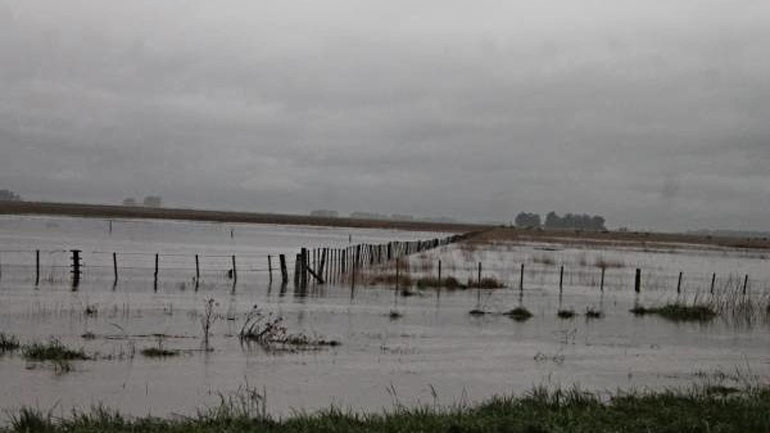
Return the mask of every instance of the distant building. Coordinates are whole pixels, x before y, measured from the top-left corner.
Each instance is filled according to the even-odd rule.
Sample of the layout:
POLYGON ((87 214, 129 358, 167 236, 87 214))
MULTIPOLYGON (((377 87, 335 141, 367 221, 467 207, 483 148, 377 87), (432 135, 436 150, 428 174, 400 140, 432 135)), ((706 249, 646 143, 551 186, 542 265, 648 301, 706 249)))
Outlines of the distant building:
POLYGON ((337 218, 339 215, 337 211, 333 210, 323 209, 319 209, 321 210, 315 210, 310 213, 310 215, 314 217, 333 218, 337 218))
POLYGON ((137 205, 136 200, 132 197, 128 197, 130 198, 125 198, 122 203, 125 206, 135 206, 137 205))
POLYGON ((146 196, 143 201, 143 205, 147 207, 161 207, 161 202, 162 204, 161 197, 159 196, 146 196))
POLYGON ((21 197, 17 194, 10 190, 5 189, 1 189, 3 190, 0 190, 0 201, 20 201, 21 197))

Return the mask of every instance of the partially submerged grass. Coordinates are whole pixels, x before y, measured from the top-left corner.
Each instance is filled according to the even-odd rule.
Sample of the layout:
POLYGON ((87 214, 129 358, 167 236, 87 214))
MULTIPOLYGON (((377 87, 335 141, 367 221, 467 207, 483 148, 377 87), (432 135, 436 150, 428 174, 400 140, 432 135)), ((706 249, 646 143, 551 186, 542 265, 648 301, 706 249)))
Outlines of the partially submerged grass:
POLYGON ((586 319, 599 319, 603 317, 604 315, 602 311, 594 308, 592 307, 588 307, 587 306, 585 315, 586 319))
POLYGON ((57 339, 52 339, 45 343, 35 342, 22 346, 22 356, 29 361, 62 361, 85 360, 92 359, 81 349, 72 349, 67 347, 57 339))
POLYGON ((275 316, 271 313, 265 315, 262 311, 255 307, 247 315, 241 330, 239 333, 239 337, 242 342, 254 342, 259 344, 266 349, 279 349, 288 346, 296 348, 303 348, 307 349, 339 346, 341 343, 335 340, 328 340, 321 338, 313 338, 301 333, 289 333, 287 328, 283 323, 283 318, 279 316, 275 316))
POLYGON ((519 306, 503 314, 509 317, 518 322, 525 321, 534 316, 529 310, 522 306, 519 306))
POLYGON ((501 288, 505 286, 495 278, 491 277, 485 277, 480 280, 473 280, 469 279, 466 287, 471 288, 492 289, 501 288))
POLYGON ((449 276, 440 280, 436 277, 424 277, 420 278, 416 281, 416 285, 418 289, 433 288, 439 288, 456 289, 461 287, 460 283, 455 277, 449 276))
POLYGON ((153 358, 164 358, 177 356, 181 353, 177 350, 173 350, 167 349, 160 347, 149 347, 141 350, 141 354, 146 357, 153 358))
POLYGON ((16 350, 20 348, 20 343, 17 337, 9 334, 0 333, 0 353, 7 352, 11 352, 16 350))
POLYGON ((737 433, 770 431, 770 388, 740 389, 694 389, 690 391, 669 390, 656 392, 635 392, 607 397, 574 389, 550 391, 544 388, 538 388, 525 395, 496 397, 474 406, 460 405, 445 408, 422 406, 408 408, 401 406, 388 412, 356 413, 334 407, 314 413, 296 412, 285 418, 275 418, 266 413, 264 397, 259 393, 240 398, 222 397, 219 405, 199 412, 197 416, 164 418, 149 416, 136 418, 99 406, 88 413, 77 413, 63 417, 32 408, 23 408, 11 414, 7 432, 106 432, 110 433, 148 431, 159 433, 172 432, 240 432, 261 431, 279 433, 318 432, 497 432, 524 433, 569 432, 704 432, 737 433))
POLYGON ((673 303, 658 307, 646 307, 638 305, 631 309, 630 312, 637 316, 652 315, 657 315, 672 321, 691 321, 704 322, 709 321, 716 317, 717 313, 711 306, 704 304, 687 305, 680 303, 673 303))
POLYGON ((576 314, 574 310, 570 309, 559 309, 556 316, 562 319, 569 319, 574 318, 576 314))

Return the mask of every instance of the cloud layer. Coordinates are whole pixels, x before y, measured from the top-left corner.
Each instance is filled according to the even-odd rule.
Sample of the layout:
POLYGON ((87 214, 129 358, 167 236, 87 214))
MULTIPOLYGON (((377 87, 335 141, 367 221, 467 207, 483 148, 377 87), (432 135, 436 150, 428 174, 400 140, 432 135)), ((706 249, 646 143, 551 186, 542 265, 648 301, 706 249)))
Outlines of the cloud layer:
POLYGON ((227 1, 0 0, 0 188, 11 188, 30 199, 119 202, 124 196, 162 195, 169 205, 299 213, 321 208, 507 221, 520 211, 590 212, 605 215, 610 225, 673 229, 710 227, 770 229, 770 58, 770 4, 759 0, 603 1, 373 1, 227 1))

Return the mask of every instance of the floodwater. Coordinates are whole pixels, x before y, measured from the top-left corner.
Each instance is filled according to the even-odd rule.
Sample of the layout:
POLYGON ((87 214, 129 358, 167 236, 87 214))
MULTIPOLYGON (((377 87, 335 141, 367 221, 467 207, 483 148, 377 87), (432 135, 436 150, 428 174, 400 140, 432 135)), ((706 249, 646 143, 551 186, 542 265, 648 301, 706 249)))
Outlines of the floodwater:
POLYGON ((270 285, 266 255, 294 257, 300 247, 344 247, 349 244, 437 238, 443 234, 356 229, 114 220, 111 233, 108 221, 71 218, 1 217, 0 226, 0 331, 20 337, 22 343, 53 338, 97 356, 97 360, 73 362, 74 371, 61 373, 46 363, 27 362, 17 353, 0 355, 0 409, 14 409, 26 404, 59 413, 100 403, 136 415, 190 414, 247 384, 265 393, 268 412, 278 415, 333 406, 362 410, 379 410, 395 404, 448 404, 479 401, 497 394, 528 392, 534 385, 573 386, 596 391, 685 385, 720 372, 739 381, 770 381, 770 325, 764 312, 770 288, 770 262, 763 252, 671 246, 643 248, 613 246, 585 248, 554 244, 502 244, 479 248, 454 244, 410 258, 412 273, 435 274, 440 259, 444 276, 452 275, 463 281, 476 278, 479 261, 484 275, 500 279, 509 287, 495 290, 417 291, 415 296, 403 297, 390 286, 351 288, 350 280, 296 291, 291 284, 282 290, 277 271, 270 285), (689 301, 707 296, 715 272, 717 293, 741 292, 745 274, 750 276, 746 297, 764 308, 744 320, 719 318, 707 324, 670 322, 655 316, 635 317, 627 311, 636 303, 653 305, 681 298, 689 301), (289 331, 339 341, 342 345, 317 350, 267 351, 258 345, 243 345, 236 336, 246 315, 255 306, 282 318, 289 331), (219 319, 212 324, 211 351, 202 350, 201 314, 206 300, 214 298, 219 319), (473 307, 501 313, 522 303, 535 315, 524 323, 500 315, 470 316, 473 307), (84 276, 76 292, 70 288, 69 249, 83 250, 84 276), (179 357, 152 359, 141 356, 140 349, 159 346, 183 351, 179 357), (196 292, 193 282, 195 253, 199 255, 202 281, 196 292), (227 275, 232 255, 236 255, 239 276, 236 285, 227 275), (642 294, 633 292, 634 268, 643 271, 642 294), (555 315, 559 308, 574 308, 579 317, 563 320, 555 315), (41 250, 41 278, 35 288, 35 249, 41 250), (606 271, 603 293, 600 289, 599 260, 614 265, 606 271), (159 254, 159 289, 153 290, 154 254, 159 254), (119 283, 113 284, 112 252, 118 254, 119 283), (601 319, 586 319, 583 314, 589 307, 604 312, 601 319), (680 294, 675 293, 680 270, 684 274, 680 294), (520 285, 520 263, 525 263, 523 291, 520 285), (393 309, 404 315, 394 320, 388 316, 393 309), (561 296, 559 269, 565 267, 561 296), (167 334, 160 342, 150 334, 167 334))

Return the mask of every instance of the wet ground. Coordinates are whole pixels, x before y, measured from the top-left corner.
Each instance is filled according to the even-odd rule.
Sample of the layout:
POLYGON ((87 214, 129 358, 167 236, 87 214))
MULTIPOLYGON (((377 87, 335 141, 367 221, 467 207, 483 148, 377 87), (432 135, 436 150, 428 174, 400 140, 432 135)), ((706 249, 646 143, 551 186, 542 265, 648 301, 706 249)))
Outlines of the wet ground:
POLYGON ((715 272, 717 293, 741 292, 745 274, 750 275, 747 294, 758 306, 767 301, 770 263, 761 253, 746 250, 671 248, 568 248, 553 244, 503 244, 484 247, 449 246, 410 258, 412 274, 435 274, 439 258, 443 273, 464 280, 475 278, 479 260, 485 276, 500 278, 508 288, 493 290, 415 291, 415 296, 403 297, 390 286, 352 288, 349 281, 309 287, 306 292, 268 282, 266 255, 295 254, 299 247, 343 247, 352 243, 434 238, 436 233, 143 221, 114 221, 111 234, 106 221, 59 218, 0 218, 0 332, 18 336, 23 343, 54 338, 98 356, 98 360, 73 362, 74 371, 62 373, 46 363, 26 362, 18 353, 0 355, 0 407, 8 409, 27 404, 63 412, 100 403, 131 413, 162 415, 190 413, 247 383, 267 394, 267 410, 277 414, 335 406, 377 410, 397 402, 406 404, 472 402, 497 394, 528 391, 534 385, 577 385, 594 391, 681 385, 721 372, 740 381, 770 381, 770 324, 761 310, 745 321, 722 317, 708 323, 672 323, 656 316, 636 317, 627 312, 635 303, 658 304, 679 299, 706 298, 715 272), (312 350, 278 351, 241 343, 236 336, 246 315, 254 306, 283 318, 288 331, 341 342, 340 346, 312 350), (214 298, 219 319, 212 324, 211 352, 203 350, 201 320, 205 300, 214 298), (82 248, 86 268, 83 281, 75 292, 70 287, 68 251, 82 248), (504 312, 522 303, 535 317, 521 323, 501 315, 470 316, 469 310, 480 307, 489 312, 504 312), (145 358, 140 349, 159 346, 182 351, 180 356, 161 359, 145 358), (235 289, 227 275, 231 254, 237 254, 240 271, 235 289), (202 257, 202 285, 193 290, 194 254, 202 257), (154 253, 161 254, 160 285, 153 291, 154 253), (41 249, 41 282, 35 288, 34 249, 41 249), (642 294, 633 292, 634 268, 643 268, 642 294), (118 284, 113 286, 112 252, 117 252, 121 266, 118 284), (600 291, 600 260, 614 265, 606 270, 604 291, 600 291), (579 315, 571 319, 557 319, 557 310, 571 308, 579 315), (603 317, 589 320, 584 314, 587 308, 603 311, 603 317), (566 268, 561 296, 558 282, 561 265, 566 268), (675 293, 680 270, 684 274, 681 294, 675 293), (525 264, 524 288, 519 287, 521 262, 525 264), (396 320, 389 316, 394 309, 403 315, 396 320))

